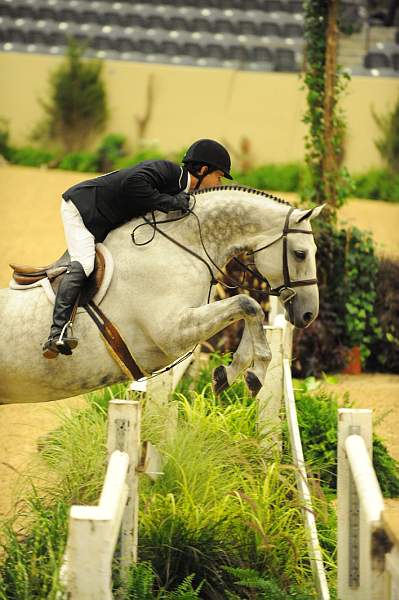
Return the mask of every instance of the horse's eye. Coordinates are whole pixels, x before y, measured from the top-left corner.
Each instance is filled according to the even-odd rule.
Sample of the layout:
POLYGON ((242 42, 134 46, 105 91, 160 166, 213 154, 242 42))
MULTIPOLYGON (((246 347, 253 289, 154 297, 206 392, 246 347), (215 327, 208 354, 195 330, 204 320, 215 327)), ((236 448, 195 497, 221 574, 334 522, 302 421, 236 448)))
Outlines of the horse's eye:
POLYGON ((303 261, 306 257, 306 251, 302 250, 295 250, 294 253, 297 260, 303 261))

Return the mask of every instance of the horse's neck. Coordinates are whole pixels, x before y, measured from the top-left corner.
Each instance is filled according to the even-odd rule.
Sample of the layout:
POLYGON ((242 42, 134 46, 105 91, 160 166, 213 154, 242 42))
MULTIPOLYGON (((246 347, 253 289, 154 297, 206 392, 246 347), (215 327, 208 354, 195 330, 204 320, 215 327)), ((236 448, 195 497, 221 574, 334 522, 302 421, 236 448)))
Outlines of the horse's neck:
POLYGON ((288 208, 264 196, 241 191, 213 191, 198 195, 195 210, 201 223, 201 229, 204 245, 220 263, 225 263, 232 257, 244 251, 253 249, 258 241, 266 236, 272 236, 281 231, 288 208))

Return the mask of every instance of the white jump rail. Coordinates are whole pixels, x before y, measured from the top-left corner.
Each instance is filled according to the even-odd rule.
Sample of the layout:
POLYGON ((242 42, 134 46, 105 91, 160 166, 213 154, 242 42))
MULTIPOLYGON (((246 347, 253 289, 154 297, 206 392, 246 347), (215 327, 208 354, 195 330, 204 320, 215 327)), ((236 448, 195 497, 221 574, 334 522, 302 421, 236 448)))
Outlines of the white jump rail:
POLYGON ((308 546, 308 552, 312 567, 313 575, 318 594, 319 600, 329 600, 330 596, 322 554, 319 541, 314 510, 312 504, 312 499, 309 487, 298 423, 294 392, 292 383, 290 363, 288 359, 284 359, 284 390, 285 408, 289 431, 290 441, 292 451, 293 461, 297 469, 297 484, 299 495, 303 504, 303 516, 307 534, 308 546))
POLYGON ((399 510, 385 509, 383 497, 372 462, 372 411, 367 409, 339 409, 338 415, 338 600, 399 600, 399 510))
MULTIPOLYGON (((120 542, 119 558, 120 562, 120 580, 124 582, 130 565, 137 561, 138 529, 138 472, 144 472, 152 479, 161 474, 161 457, 154 447, 148 442, 141 443, 140 437, 141 417, 141 405, 139 401, 113 400, 109 403, 108 418, 108 436, 107 440, 108 462, 107 470, 98 506, 72 506, 70 512, 68 541, 60 576, 67 593, 68 600, 112 600, 112 563, 118 538, 120 542)), ((156 378, 133 383, 129 389, 150 395, 154 410, 165 404, 193 358, 189 357, 177 366, 156 378)), ((168 407, 170 424, 167 429, 170 433, 177 426, 177 413, 173 407, 168 407)), ((62 594, 58 594, 58 599, 62 599, 62 594)))
POLYGON ((137 558, 138 481, 138 471, 141 453, 140 434, 141 407, 138 401, 112 400, 109 405, 107 446, 109 457, 107 470, 98 506, 72 506, 70 511, 69 532, 62 576, 62 580, 66 588, 68 600, 112 600, 112 563, 117 542, 120 534, 120 557, 121 580, 123 581, 129 567, 137 558))
POLYGON ((291 359, 293 327, 284 317, 283 311, 275 298, 271 298, 271 309, 269 315, 269 325, 265 327, 267 339, 272 353, 272 360, 269 366, 264 386, 258 396, 258 420, 260 433, 267 434, 268 444, 271 436, 277 447, 281 451, 281 422, 282 400, 285 404, 285 416, 287 420, 293 461, 297 469, 297 483, 298 491, 303 507, 303 515, 308 541, 308 552, 312 567, 314 581, 318 594, 319 600, 329 600, 330 596, 317 530, 311 495, 308 482, 299 430, 290 364, 291 359))

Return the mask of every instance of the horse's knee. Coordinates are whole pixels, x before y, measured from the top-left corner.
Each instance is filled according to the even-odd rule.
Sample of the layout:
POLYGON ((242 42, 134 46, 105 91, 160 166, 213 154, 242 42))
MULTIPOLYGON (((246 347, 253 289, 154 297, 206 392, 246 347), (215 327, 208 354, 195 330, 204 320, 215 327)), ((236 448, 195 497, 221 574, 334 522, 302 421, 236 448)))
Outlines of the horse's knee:
POLYGON ((241 295, 237 298, 239 298, 239 305, 241 309, 245 316, 252 317, 261 317, 263 321, 264 314, 263 316, 263 311, 260 305, 253 299, 247 296, 241 295))

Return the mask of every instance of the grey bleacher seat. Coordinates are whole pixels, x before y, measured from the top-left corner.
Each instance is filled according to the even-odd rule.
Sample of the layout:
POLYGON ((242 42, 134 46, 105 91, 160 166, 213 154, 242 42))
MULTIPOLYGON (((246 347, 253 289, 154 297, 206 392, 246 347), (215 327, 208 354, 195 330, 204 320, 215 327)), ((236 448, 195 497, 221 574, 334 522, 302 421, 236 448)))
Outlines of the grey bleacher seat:
POLYGON ((162 15, 158 14, 151 14, 144 17, 143 18, 143 27, 162 29, 167 29, 168 26, 167 21, 162 15))
POLYGON ((237 26, 233 21, 226 18, 216 18, 214 22, 214 32, 225 33, 236 33, 238 32, 242 33, 241 26, 237 26))
POLYGON ((253 46, 250 51, 250 61, 260 63, 267 63, 274 64, 274 54, 272 50, 266 47, 262 46, 253 46))
POLYGON ((260 30, 258 23, 254 21, 250 20, 241 20, 239 21, 238 22, 238 31, 240 34, 247 35, 257 35, 261 33, 260 30))
POLYGON ((124 15, 124 26, 139 27, 143 27, 144 25, 144 21, 143 17, 139 14, 133 11, 129 10, 124 15))
POLYGON ((228 58, 228 53, 227 49, 223 46, 219 44, 213 43, 205 45, 205 49, 206 57, 216 59, 220 61, 227 60, 228 58))
POLYGON ((287 12, 294 14, 299 14, 304 12, 304 7, 303 0, 288 0, 286 4, 286 8, 287 12))
POLYGON ((102 23, 102 17, 100 12, 96 10, 93 10, 88 8, 83 10, 82 10, 80 14, 80 18, 81 22, 88 23, 102 23))
POLYGON ((251 61, 247 63, 246 63, 241 66, 242 69, 250 71, 265 72, 270 72, 274 71, 274 64, 273 62, 269 63, 270 62, 257 62, 251 61))
POLYGON ((291 49, 287 48, 276 48, 274 56, 275 70, 282 72, 298 72, 300 69, 297 60, 295 51, 291 49))
POLYGON ((0 18, 1 16, 8 17, 14 17, 15 12, 14 9, 14 5, 8 2, 4 3, 0 3, 0 18))
POLYGON ((102 17, 102 22, 113 26, 123 26, 124 24, 124 20, 122 15, 121 15, 117 12, 111 11, 108 9, 103 12, 102 17))
POLYGON ((280 25, 281 29, 281 34, 283 37, 292 38, 302 38, 304 34, 304 28, 302 24, 298 23, 291 23, 287 22, 285 23, 280 25))
POLYGON ((391 55, 391 60, 392 66, 395 71, 399 72, 399 48, 398 51, 393 52, 391 55))
POLYGON ((52 6, 47 5, 43 5, 41 6, 37 6, 34 17, 35 18, 46 20, 57 21, 59 17, 58 16, 58 12, 56 8, 52 6))
POLYGON ((160 43, 153 39, 142 38, 138 40, 137 41, 137 46, 140 50, 142 52, 145 54, 155 54, 160 52, 160 43))
POLYGON ((191 30, 194 31, 203 32, 214 31, 214 24, 212 20, 205 17, 198 17, 192 22, 192 26, 191 30))
POLYGON ((105 35, 97 34, 92 38, 90 43, 91 47, 100 50, 111 50, 115 49, 116 44, 115 43, 115 38, 109 35, 105 35))
POLYGON ((281 0, 264 0, 264 1, 260 3, 260 5, 264 11, 269 12, 284 12, 286 8, 286 3, 281 0))
POLYGON ((15 18, 35 18, 36 12, 35 7, 31 5, 16 4, 12 9, 12 13, 9 15, 14 17, 15 18))
POLYGON ((190 23, 183 17, 185 16, 173 16, 169 18, 169 25, 170 29, 175 30, 182 31, 186 31, 190 30, 190 23))
POLYGON ((120 53, 129 53, 133 52, 138 49, 133 39, 129 37, 125 36, 118 36, 115 40, 115 50, 116 50, 120 53))
POLYGON ((370 51, 364 56, 363 63, 365 68, 372 69, 376 69, 389 68, 391 67, 390 58, 385 52, 381 51, 370 51))
POLYGON ((182 48, 184 53, 196 59, 202 57, 204 54, 203 47, 200 43, 193 41, 189 41, 185 43, 184 43, 182 48))
POLYGON ((281 30, 280 26, 278 22, 269 20, 261 21, 258 25, 258 31, 260 35, 265 36, 280 37, 281 35, 281 30))
POLYGON ((58 9, 58 16, 60 21, 67 22, 80 22, 81 20, 79 11, 73 9, 68 7, 63 6, 58 9))
POLYGON ((250 53, 249 49, 242 45, 238 44, 233 44, 228 47, 228 57, 232 60, 247 63, 250 59, 250 53))
POLYGON ((21 28, 15 26, 11 26, 8 30, 8 37, 7 41, 12 43, 21 44, 25 44, 29 43, 28 35, 27 31, 26 31, 21 28))
POLYGON ((391 68, 373 68, 369 69, 362 65, 356 65, 344 68, 344 72, 348 73, 352 77, 353 76, 376 77, 398 77, 398 72, 391 68))
POLYGON ((160 45, 160 49, 162 53, 167 55, 169 56, 173 56, 182 54, 181 46, 176 42, 172 40, 164 40, 160 45))
POLYGON ((398 78, 398 72, 396 71, 392 68, 381 68, 377 69, 369 69, 368 72, 368 76, 377 77, 389 77, 398 78))

